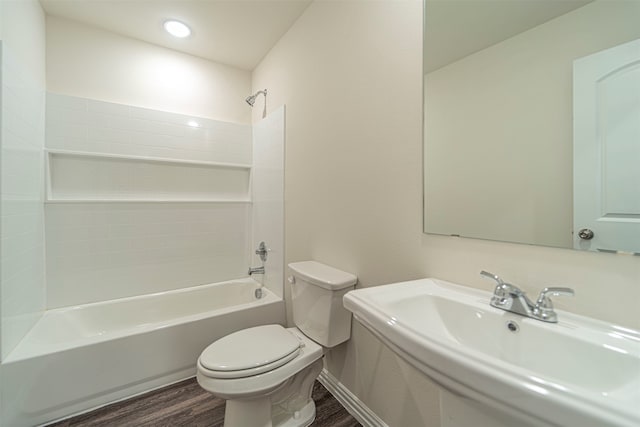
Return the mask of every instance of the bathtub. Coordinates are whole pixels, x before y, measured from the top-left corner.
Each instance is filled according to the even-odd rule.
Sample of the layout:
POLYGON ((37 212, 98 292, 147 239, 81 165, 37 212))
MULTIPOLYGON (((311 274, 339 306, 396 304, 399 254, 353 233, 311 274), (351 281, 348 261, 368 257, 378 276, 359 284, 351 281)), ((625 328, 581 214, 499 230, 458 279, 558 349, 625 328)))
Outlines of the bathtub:
POLYGON ((178 290, 46 311, 38 322, 0 366, 0 379, 11 387, 3 387, 1 424, 9 426, 33 426, 81 412, 190 377, 195 375, 195 363, 202 350, 213 341, 236 330, 267 323, 285 324, 284 301, 263 287, 263 297, 257 300, 253 294, 258 285, 253 279, 248 278, 178 290))

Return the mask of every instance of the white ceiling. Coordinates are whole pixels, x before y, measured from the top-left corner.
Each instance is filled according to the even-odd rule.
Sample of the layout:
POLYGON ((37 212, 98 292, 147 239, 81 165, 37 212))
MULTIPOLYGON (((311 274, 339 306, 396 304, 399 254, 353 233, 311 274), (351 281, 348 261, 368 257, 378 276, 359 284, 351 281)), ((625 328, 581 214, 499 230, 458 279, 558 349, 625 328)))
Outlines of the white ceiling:
POLYGON ((252 70, 301 15, 313 0, 39 0, 47 14, 75 20, 126 36, 141 40, 247 70, 252 70), (176 39, 165 32, 162 25, 169 18, 180 20, 192 28, 192 36, 184 39, 176 39))
POLYGON ((479 51, 589 3, 594 0, 426 0, 426 10, 424 72, 430 72, 478 51, 479 51))

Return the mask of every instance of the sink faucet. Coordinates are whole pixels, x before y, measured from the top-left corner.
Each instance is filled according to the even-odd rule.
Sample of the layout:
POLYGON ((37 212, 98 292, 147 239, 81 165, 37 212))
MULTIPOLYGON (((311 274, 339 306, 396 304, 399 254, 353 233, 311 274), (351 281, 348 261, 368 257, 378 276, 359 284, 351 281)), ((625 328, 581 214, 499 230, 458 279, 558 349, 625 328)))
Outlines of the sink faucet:
POLYGON ((481 271, 481 275, 490 279, 494 280, 497 284, 490 302, 491 306, 528 317, 547 322, 556 323, 558 320, 549 296, 554 296, 565 295, 570 296, 574 295, 573 289, 562 287, 545 287, 534 304, 521 289, 511 284, 504 282, 499 276, 485 271, 481 271))

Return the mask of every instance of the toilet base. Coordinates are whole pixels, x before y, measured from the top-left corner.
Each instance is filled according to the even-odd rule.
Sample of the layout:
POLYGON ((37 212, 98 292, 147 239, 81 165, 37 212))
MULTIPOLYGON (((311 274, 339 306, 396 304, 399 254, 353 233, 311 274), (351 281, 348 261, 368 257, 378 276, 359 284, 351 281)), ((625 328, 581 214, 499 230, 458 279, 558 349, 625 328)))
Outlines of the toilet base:
POLYGON ((242 426, 265 427, 272 427, 271 414, 271 401, 267 398, 259 398, 250 400, 226 400, 224 426, 242 426))
POLYGON ((286 419, 281 422, 277 422, 273 427, 307 427, 311 425, 315 419, 316 409, 314 401, 311 398, 308 403, 301 409, 293 414, 293 416, 286 419))
POLYGON ((311 365, 287 380, 275 390, 267 395, 246 399, 228 399, 226 403, 224 426, 229 427, 245 426, 258 427, 307 427, 314 421, 316 412, 315 404, 311 396, 314 382, 322 369, 323 364, 322 359, 318 359, 311 365))
POLYGON ((224 426, 280 427, 307 427, 312 424, 315 419, 316 410, 314 401, 311 398, 308 403, 301 409, 288 416, 282 416, 272 419, 271 402, 267 397, 250 401, 227 400, 226 404, 224 426))

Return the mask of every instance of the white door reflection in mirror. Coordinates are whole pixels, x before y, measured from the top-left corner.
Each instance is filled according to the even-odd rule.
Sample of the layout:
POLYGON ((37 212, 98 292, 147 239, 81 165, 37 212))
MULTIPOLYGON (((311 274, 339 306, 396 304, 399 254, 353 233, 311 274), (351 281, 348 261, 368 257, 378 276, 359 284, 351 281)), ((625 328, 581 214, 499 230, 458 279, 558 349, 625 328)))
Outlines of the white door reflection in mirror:
POLYGON ((574 248, 583 250, 640 252, 640 39, 578 59, 574 63, 574 248), (589 229, 594 233, 591 239, 580 238, 580 230, 589 229))

